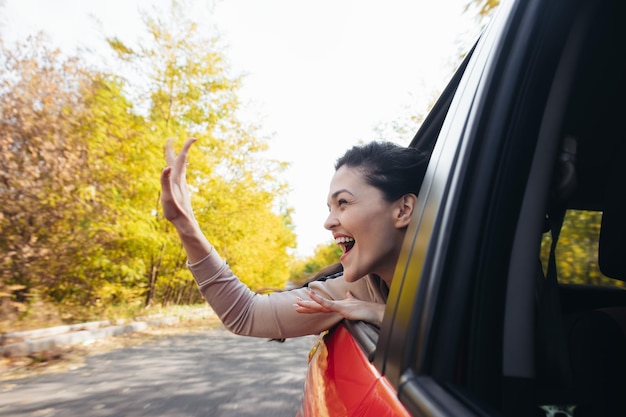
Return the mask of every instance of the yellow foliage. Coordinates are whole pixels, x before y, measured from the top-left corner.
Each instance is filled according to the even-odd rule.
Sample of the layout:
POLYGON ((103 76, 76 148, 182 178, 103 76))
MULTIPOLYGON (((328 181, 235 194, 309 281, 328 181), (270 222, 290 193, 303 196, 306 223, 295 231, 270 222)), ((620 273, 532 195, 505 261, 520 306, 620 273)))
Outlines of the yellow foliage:
POLYGON ((0 59, 8 75, 2 79, 0 152, 0 175, 7 186, 0 189, 0 289, 10 295, 6 285, 20 285, 26 291, 36 290, 77 317, 76 308, 105 310, 112 304, 199 302, 200 296, 185 265, 185 257, 178 238, 160 212, 160 173, 164 164, 162 150, 167 137, 183 141, 192 134, 200 140, 191 155, 189 174, 194 204, 207 234, 245 281, 253 288, 283 285, 288 277, 289 251, 296 244, 288 209, 282 205, 287 186, 275 176, 285 168, 284 163, 263 158, 267 140, 259 138, 256 126, 243 125, 236 117, 240 78, 231 76, 216 39, 204 39, 196 22, 186 17, 183 8, 173 1, 170 21, 145 15, 146 31, 153 41, 131 47, 118 38, 108 42, 125 64, 124 69, 140 74, 137 78, 115 73, 119 66, 106 73, 86 69, 79 58, 65 59, 37 38, 11 51, 3 47, 0 59), (130 85, 128 79, 143 81, 130 85))
MULTIPOLYGON (((603 275, 598 266, 598 244, 602 212, 597 212, 570 210, 566 214, 560 234, 556 252, 558 278, 560 283, 607 285, 624 286, 624 282, 613 280, 603 275)), ((545 272, 550 252, 551 238, 550 233, 545 233, 542 243, 541 257, 545 272)))

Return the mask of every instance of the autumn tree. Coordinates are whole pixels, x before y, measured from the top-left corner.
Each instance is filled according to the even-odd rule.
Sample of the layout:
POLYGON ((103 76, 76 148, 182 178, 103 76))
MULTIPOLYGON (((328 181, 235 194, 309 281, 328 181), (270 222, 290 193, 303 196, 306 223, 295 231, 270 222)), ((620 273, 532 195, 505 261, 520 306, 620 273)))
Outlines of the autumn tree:
MULTIPOLYGON (((115 77, 88 70, 78 58, 68 58, 45 44, 43 35, 10 49, 3 46, 3 58, 0 145, 3 153, 0 219, 2 282, 19 292, 6 295, 13 297, 12 302, 22 302, 36 294, 62 305, 66 316, 70 310, 79 310, 81 315, 89 315, 90 307, 102 314, 111 303, 131 303, 143 294, 142 286, 145 267, 135 253, 141 248, 134 244, 136 235, 155 236, 145 225, 145 218, 137 222, 133 205, 128 203, 145 188, 145 180, 130 169, 139 158, 129 162, 127 155, 134 155, 127 150, 142 146, 146 122, 132 113, 132 107, 121 91, 121 82, 115 77)), ((153 212, 156 207, 155 186, 152 190, 153 212)))
POLYGON ((84 257, 74 274, 83 277, 91 283, 93 290, 91 295, 103 305, 122 303, 137 303, 145 296, 146 288, 145 277, 152 273, 151 262, 145 257, 164 240, 155 224, 155 218, 158 207, 158 182, 159 168, 162 164, 160 150, 154 148, 150 131, 144 117, 136 113, 132 103, 123 93, 124 82, 118 76, 99 74, 94 74, 90 88, 83 91, 87 109, 81 120, 84 136, 88 138, 87 149, 88 172, 92 203, 99 210, 90 217, 88 226, 93 243, 84 249, 84 257))
POLYGON ((287 249, 296 246, 289 209, 284 203, 286 184, 277 177, 286 165, 264 158, 267 140, 259 137, 256 127, 241 123, 237 118, 239 78, 230 76, 217 39, 204 39, 192 19, 187 19, 177 3, 172 3, 170 21, 144 16, 149 40, 134 50, 117 38, 108 41, 124 65, 110 71, 88 69, 78 58, 66 58, 57 50, 47 47, 39 37, 10 49, 1 44, 0 152, 0 314, 8 303, 20 303, 39 293, 68 311, 76 307, 86 319, 107 313, 109 307, 122 304, 193 303, 202 299, 185 265, 186 257, 172 227, 159 214, 160 173, 164 163, 162 148, 167 137, 179 138, 178 147, 192 134, 199 139, 190 157, 189 180, 199 221, 207 227, 207 235, 236 271, 253 289, 284 286, 291 257, 287 249))
POLYGON ((314 250, 313 255, 300 260, 294 263, 291 270, 290 281, 294 284, 298 285, 304 283, 312 276, 324 268, 337 263, 343 253, 341 246, 340 246, 333 242, 329 242, 329 243, 317 245, 314 250))
MULTIPOLYGON (((145 146, 138 152, 150 154, 142 164, 151 174, 156 188, 159 174, 153 170, 163 166, 162 157, 153 163, 153 150, 161 151, 167 137, 178 138, 177 147, 188 137, 194 136, 198 141, 191 153, 188 174, 196 216, 213 244, 245 282, 252 288, 284 285, 288 277, 289 256, 287 249, 296 245, 289 210, 280 204, 287 187, 276 177, 284 168, 283 164, 262 158, 268 143, 258 136, 256 127, 244 125, 236 116, 240 105, 237 94, 242 79, 231 76, 217 38, 207 38, 179 4, 172 1, 169 15, 163 16, 143 15, 149 37, 135 46, 113 37, 108 42, 134 79, 143 81, 128 86, 139 102, 138 107, 145 109, 149 128, 145 146)), ((167 233, 146 247, 142 257, 149 271, 146 303, 156 294, 179 297, 184 286, 183 294, 194 288, 184 264, 185 260, 179 243, 166 221, 158 215, 151 219, 153 228, 167 233)), ((146 210, 153 209, 159 192, 155 189, 152 197, 142 200, 146 210)))
POLYGON ((479 17, 482 19, 491 15, 500 3, 500 0, 473 0, 468 3, 468 7, 473 6, 477 7, 479 17))
POLYGON ((63 273, 69 264, 76 260, 71 256, 84 245, 87 233, 83 223, 90 210, 90 190, 80 173, 85 171, 87 147, 81 137, 78 119, 85 108, 82 90, 90 81, 89 75, 75 59, 63 58, 59 51, 46 47, 43 36, 28 39, 11 50, 0 41, 0 151, 3 155, 0 159, 0 278, 4 284, 17 285, 25 296, 35 289, 48 288, 53 296, 71 283, 72 278, 63 273))

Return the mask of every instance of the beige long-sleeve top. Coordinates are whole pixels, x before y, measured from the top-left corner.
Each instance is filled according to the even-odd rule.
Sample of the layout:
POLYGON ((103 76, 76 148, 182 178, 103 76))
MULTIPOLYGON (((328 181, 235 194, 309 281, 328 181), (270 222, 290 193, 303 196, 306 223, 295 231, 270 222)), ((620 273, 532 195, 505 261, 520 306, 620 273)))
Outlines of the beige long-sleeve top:
POLYGON ((301 314, 295 311, 294 305, 298 297, 309 300, 309 288, 327 299, 344 299, 348 290, 360 300, 385 304, 387 296, 387 289, 383 281, 372 276, 367 276, 355 282, 346 282, 342 276, 328 280, 311 282, 308 287, 262 295, 253 292, 235 276, 227 264, 213 249, 205 258, 193 264, 188 265, 203 296, 222 321, 226 328, 237 334, 267 338, 287 338, 315 334, 328 330, 342 319, 341 315, 334 313, 301 314))

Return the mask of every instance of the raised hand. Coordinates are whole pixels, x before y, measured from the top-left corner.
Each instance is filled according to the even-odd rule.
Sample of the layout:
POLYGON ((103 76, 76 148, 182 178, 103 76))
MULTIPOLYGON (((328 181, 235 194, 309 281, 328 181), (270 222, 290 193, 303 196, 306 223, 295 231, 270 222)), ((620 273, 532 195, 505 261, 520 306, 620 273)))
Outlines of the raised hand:
POLYGON ((197 139, 188 139, 177 156, 173 148, 173 139, 169 139, 164 147, 167 166, 162 172, 161 177, 161 186, 162 188, 161 201, 165 218, 171 222, 177 227, 185 227, 186 222, 195 222, 190 196, 186 180, 187 155, 191 146, 197 139))
POLYGON ((161 178, 161 202, 165 218, 171 222, 176 229, 186 252, 190 263, 194 263, 203 259, 212 251, 212 247, 202 232, 195 218, 191 204, 191 200, 186 180, 187 155, 191 146, 197 139, 188 139, 177 156, 172 146, 173 139, 169 139, 165 146, 165 158, 168 166, 162 171, 161 178))

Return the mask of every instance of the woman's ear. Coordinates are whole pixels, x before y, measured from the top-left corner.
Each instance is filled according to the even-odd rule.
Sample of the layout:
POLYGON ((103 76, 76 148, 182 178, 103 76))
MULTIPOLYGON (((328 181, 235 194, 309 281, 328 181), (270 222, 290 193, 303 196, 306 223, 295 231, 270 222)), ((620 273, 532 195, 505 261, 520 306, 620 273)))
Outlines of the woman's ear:
POLYGON ((410 193, 404 195, 398 199, 397 204, 397 217, 395 222, 396 228, 402 228, 407 227, 410 221, 415 208, 417 202, 417 198, 415 194, 410 193))

